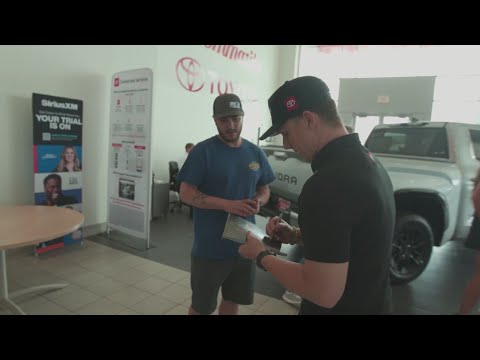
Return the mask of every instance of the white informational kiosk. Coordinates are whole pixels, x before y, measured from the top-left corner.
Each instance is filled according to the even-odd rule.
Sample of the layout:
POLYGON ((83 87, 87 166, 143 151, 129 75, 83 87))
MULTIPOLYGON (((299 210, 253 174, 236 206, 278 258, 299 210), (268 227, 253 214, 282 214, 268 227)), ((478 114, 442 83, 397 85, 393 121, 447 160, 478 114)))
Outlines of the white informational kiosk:
POLYGON ((151 145, 153 74, 152 69, 138 69, 116 73, 112 78, 111 92, 108 183, 107 232, 115 230, 145 241, 145 248, 149 248, 151 185, 151 145))

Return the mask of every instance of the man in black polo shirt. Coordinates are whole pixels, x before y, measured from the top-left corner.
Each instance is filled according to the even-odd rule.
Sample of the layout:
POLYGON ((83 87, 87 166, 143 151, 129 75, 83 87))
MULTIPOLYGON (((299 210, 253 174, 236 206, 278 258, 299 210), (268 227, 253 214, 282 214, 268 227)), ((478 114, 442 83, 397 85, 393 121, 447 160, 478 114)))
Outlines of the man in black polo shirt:
POLYGON ((299 228, 292 227, 277 217, 272 218, 267 225, 267 234, 284 243, 304 243, 305 264, 294 263, 276 257, 264 247, 261 241, 249 233, 245 244, 238 251, 245 257, 256 260, 259 267, 271 273, 286 289, 299 295, 303 298, 299 314, 380 314, 389 312, 391 304, 391 289, 389 283, 389 271, 395 216, 395 207, 392 184, 384 168, 361 144, 357 134, 348 134, 340 118, 335 104, 325 83, 316 77, 306 76, 285 82, 268 100, 273 125, 259 140, 281 133, 285 149, 292 149, 312 164, 313 175, 306 181, 299 198, 299 228))

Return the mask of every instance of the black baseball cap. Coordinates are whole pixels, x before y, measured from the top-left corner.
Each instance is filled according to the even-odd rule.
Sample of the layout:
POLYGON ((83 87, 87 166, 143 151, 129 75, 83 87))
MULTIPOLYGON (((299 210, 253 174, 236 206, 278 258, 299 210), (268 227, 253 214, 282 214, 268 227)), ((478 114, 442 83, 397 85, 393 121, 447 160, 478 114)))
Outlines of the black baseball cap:
POLYGON ((244 113, 240 99, 237 95, 231 93, 227 93, 218 96, 215 100, 213 104, 213 117, 215 118, 229 116, 244 116, 244 113))
POLYGON ((268 137, 277 135, 279 128, 289 120, 300 115, 305 111, 309 110, 313 110, 320 105, 331 99, 329 88, 321 79, 313 76, 302 76, 286 82, 272 94, 268 101, 268 104, 272 120, 272 125, 258 140, 263 140, 268 137))

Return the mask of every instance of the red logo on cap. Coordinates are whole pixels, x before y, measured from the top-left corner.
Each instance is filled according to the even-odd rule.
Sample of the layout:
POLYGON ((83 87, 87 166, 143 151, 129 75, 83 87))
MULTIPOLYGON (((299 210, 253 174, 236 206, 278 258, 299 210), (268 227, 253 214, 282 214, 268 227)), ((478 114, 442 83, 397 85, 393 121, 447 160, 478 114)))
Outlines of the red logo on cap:
POLYGON ((114 81, 114 87, 118 87, 119 85, 119 78, 115 78, 114 81))
POLYGON ((287 110, 288 111, 290 112, 298 108, 298 105, 296 100, 294 96, 287 98, 284 102, 284 104, 287 110))

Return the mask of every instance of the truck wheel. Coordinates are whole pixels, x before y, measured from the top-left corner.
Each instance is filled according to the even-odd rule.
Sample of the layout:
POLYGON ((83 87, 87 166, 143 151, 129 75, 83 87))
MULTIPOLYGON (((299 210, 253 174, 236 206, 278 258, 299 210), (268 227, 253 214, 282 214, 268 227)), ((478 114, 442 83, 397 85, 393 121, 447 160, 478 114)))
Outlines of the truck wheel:
POLYGON ((396 223, 392 247, 392 254, 390 270, 390 282, 395 285, 408 283, 418 277, 425 269, 430 259, 433 250, 434 238, 433 232, 428 222, 421 216, 414 214, 401 214, 396 218, 396 223))

